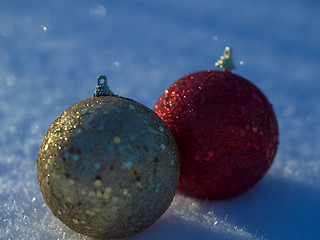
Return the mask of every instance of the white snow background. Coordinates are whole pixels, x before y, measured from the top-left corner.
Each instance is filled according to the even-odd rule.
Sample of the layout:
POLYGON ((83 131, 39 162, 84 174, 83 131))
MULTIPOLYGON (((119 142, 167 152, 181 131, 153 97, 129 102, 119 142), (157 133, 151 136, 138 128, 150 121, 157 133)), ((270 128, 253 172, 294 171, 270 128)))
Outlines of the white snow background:
POLYGON ((215 60, 219 59, 226 45, 232 46, 237 69, 233 72, 250 80, 264 92, 273 105, 278 119, 280 131, 280 146, 273 164, 266 176, 253 188, 240 196, 222 201, 206 201, 188 197, 178 192, 170 208, 152 227, 127 239, 184 240, 201 239, 320 239, 320 93, 320 1, 296 0, 241 1, 233 0, 120 0, 83 0, 25 1, 0 0, 0 239, 12 240, 19 239, 93 239, 74 232, 55 218, 45 203, 39 189, 36 172, 36 158, 42 138, 50 125, 66 108, 81 100, 91 97, 96 85, 96 76, 103 74, 107 75, 111 89, 116 93, 136 100, 152 108, 165 89, 185 74, 214 67, 215 60))

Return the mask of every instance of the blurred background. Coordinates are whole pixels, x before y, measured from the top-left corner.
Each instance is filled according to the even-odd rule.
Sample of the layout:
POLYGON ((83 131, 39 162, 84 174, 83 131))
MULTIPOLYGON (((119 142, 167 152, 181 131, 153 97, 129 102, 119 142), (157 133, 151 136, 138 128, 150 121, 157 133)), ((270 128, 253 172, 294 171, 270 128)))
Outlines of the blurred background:
POLYGON ((263 91, 273 105, 278 119, 280 130, 280 146, 272 167, 264 178, 253 188, 241 196, 223 201, 207 201, 191 198, 178 192, 169 210, 149 229, 128 239, 315 239, 320 239, 320 136, 320 94, 319 68, 320 64, 320 1, 285 0, 281 1, 192 0, 140 0, 42 1, 0 0, 0 239, 92 239, 73 232, 54 217, 42 198, 36 177, 36 158, 42 138, 50 125, 66 108, 81 100, 91 97, 95 89, 97 75, 107 75, 110 88, 117 94, 134 99, 152 108, 165 89, 181 77, 192 72, 214 68, 214 62, 220 58, 226 45, 232 46, 234 59, 237 69, 233 72, 248 79, 263 91))

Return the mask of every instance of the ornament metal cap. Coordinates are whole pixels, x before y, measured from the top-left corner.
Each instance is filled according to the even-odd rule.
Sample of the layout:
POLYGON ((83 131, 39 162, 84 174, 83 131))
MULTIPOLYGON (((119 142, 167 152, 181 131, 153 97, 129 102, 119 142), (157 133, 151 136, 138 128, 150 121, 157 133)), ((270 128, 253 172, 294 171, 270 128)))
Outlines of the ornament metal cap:
POLYGON ((103 75, 99 75, 97 79, 97 86, 95 92, 94 92, 92 97, 107 96, 116 96, 110 89, 107 83, 107 77, 103 75))
POLYGON ((232 57, 232 49, 229 47, 227 45, 224 51, 224 56, 221 56, 219 60, 215 63, 215 67, 216 66, 220 68, 223 68, 225 72, 227 72, 236 68, 233 62, 232 57))

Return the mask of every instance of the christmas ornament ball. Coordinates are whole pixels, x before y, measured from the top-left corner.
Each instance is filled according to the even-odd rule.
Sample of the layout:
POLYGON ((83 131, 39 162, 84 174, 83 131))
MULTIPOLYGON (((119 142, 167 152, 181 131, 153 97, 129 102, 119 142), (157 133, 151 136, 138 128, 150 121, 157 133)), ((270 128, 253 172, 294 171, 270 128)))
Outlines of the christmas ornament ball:
POLYGON ((51 125, 43 139, 37 159, 37 171, 41 191, 47 204, 55 216, 73 230, 85 235, 98 238, 119 238, 131 235, 143 230, 155 222, 168 208, 174 196, 178 182, 180 169, 178 152, 174 138, 169 128, 152 110, 133 100, 116 96, 101 96, 84 100, 75 104, 62 113, 51 125))
POLYGON ((200 198, 223 199, 238 195, 246 191, 256 184, 265 174, 272 163, 276 153, 278 144, 278 127, 276 117, 271 104, 260 90, 247 80, 229 71, 209 70, 194 73, 184 76, 167 89, 158 101, 154 108, 155 112, 166 122, 174 134, 180 154, 181 172, 178 189, 186 193, 200 198))

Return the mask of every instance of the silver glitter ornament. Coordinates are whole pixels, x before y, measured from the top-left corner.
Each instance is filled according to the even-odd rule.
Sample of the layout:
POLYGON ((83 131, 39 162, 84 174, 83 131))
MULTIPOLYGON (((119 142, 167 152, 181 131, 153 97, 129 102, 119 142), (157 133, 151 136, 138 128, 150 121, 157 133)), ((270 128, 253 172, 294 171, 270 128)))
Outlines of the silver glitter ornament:
POLYGON ((98 79, 98 86, 93 97, 77 103, 66 110, 55 120, 48 130, 42 141, 37 159, 37 170, 40 189, 47 204, 55 216, 73 230, 85 235, 98 238, 119 238, 129 236, 146 228, 152 224, 164 213, 171 203, 175 193, 178 181, 180 168, 178 151, 172 134, 167 126, 153 111, 134 100, 114 95, 107 86, 107 79, 101 75, 98 79))

